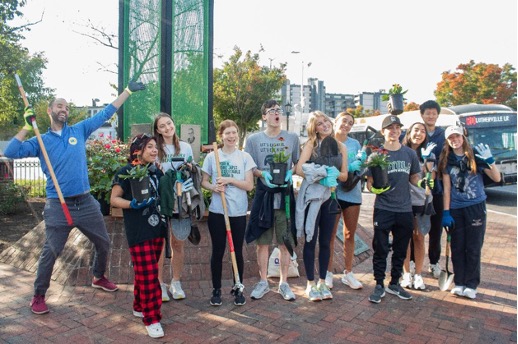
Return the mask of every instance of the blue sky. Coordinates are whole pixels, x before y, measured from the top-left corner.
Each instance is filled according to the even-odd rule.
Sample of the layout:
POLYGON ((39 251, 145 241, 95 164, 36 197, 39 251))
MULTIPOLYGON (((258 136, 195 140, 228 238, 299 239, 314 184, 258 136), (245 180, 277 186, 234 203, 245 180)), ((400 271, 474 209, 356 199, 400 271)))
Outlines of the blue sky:
MULTIPOLYGON (((224 55, 223 60, 228 59, 235 44, 245 51, 257 52, 262 44, 264 48, 261 64, 288 62, 287 74, 292 83, 300 84, 302 76, 302 61, 312 63, 304 69, 304 78, 313 77, 324 81, 329 93, 356 93, 390 88, 393 83, 399 83, 408 90, 407 99, 419 103, 434 98, 433 92, 444 71, 453 71, 459 64, 473 61, 503 65, 508 62, 517 68, 517 0, 496 0, 490 1, 471 0, 399 1, 367 0, 363 1, 323 0, 316 2, 309 0, 215 0, 214 37, 215 54, 224 55)), ((43 51, 50 62, 44 76, 47 86, 55 88, 58 94, 80 105, 89 105, 92 98, 99 98, 102 102, 110 102, 114 96, 109 84, 118 82, 115 74, 103 71, 101 65, 113 68, 117 61, 117 52, 101 46, 76 32, 85 32, 83 26, 89 21, 116 34, 118 18, 118 0, 67 1, 63 0, 41 1, 29 0, 22 10, 26 15, 19 22, 39 20, 43 12, 43 21, 26 34, 25 46, 32 52, 43 51)), ((217 67, 221 60, 215 59, 214 63, 217 67)))

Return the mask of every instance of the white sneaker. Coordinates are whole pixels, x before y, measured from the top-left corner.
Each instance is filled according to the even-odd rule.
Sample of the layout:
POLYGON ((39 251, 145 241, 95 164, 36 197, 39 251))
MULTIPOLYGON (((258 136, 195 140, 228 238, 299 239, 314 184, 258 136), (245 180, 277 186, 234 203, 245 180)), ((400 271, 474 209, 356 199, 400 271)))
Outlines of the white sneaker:
POLYGON ((345 269, 344 271, 344 275, 341 279, 342 283, 349 286, 351 288, 356 290, 359 289, 363 288, 363 286, 355 277, 353 273, 354 272, 347 272, 345 269))
POLYGON ((268 281, 259 281, 255 286, 250 296, 253 299, 261 299, 264 295, 270 291, 268 281))
POLYGON ((412 285, 412 276, 410 272, 405 272, 407 273, 403 273, 403 275, 400 281, 400 286, 406 288, 410 288, 412 285))
POLYGON ((164 336, 164 332, 160 323, 154 323, 146 327, 146 331, 147 329, 148 335, 152 338, 160 338, 164 336))
POLYGON ((415 273, 415 263, 414 261, 410 261, 409 265, 410 267, 409 271, 413 276, 415 273))
POLYGON ((183 290, 182 291, 181 282, 179 281, 171 281, 170 291, 172 295, 175 300, 185 299, 186 296, 183 290))
POLYGON ((292 301, 296 299, 296 298, 294 294, 289 286, 289 284, 285 282, 284 282, 279 285, 278 291, 284 299, 288 301, 292 301))
POLYGON ((413 285, 414 289, 419 290, 423 290, 426 288, 425 284, 421 275, 417 274, 415 274, 413 280, 413 285))
POLYGON ((477 294, 477 293, 476 289, 469 288, 465 288, 463 292, 463 296, 464 296, 470 299, 475 299, 477 294))
POLYGON ((330 289, 334 288, 333 287, 333 273, 329 271, 327 271, 325 281, 326 286, 330 289))
POLYGON ((170 301, 170 298, 168 294, 168 289, 167 284, 163 283, 161 283, 161 287, 162 299, 163 302, 167 302, 170 301))
POLYGON ((439 263, 439 262, 435 264, 430 264, 429 266, 429 270, 428 270, 435 278, 439 278, 439 277, 441 273, 441 267, 439 263))
POLYGON ((451 294, 453 294, 457 296, 464 296, 464 291, 465 287, 463 286, 456 286, 451 290, 451 294))

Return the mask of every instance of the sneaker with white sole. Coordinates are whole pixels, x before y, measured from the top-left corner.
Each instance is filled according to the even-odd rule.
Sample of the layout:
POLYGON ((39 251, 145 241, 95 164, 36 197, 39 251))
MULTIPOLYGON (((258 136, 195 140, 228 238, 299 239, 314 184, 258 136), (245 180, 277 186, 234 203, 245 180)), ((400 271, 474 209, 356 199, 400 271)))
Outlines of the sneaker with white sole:
POLYGON ((171 281, 170 291, 173 297, 173 299, 177 300, 184 299, 187 297, 182 289, 180 281, 171 281))
POLYGON ((471 299, 475 299, 477 294, 477 293, 476 289, 474 289, 466 287, 463 292, 463 296, 468 298, 471 299))
POLYGON ((440 275, 442 270, 440 265, 439 262, 435 264, 430 264, 429 266, 429 270, 428 270, 435 278, 439 278, 440 275))
POLYGON ((395 295, 404 300, 408 300, 412 299, 412 295, 410 294, 403 288, 398 284, 390 284, 389 286, 385 288, 385 291, 391 294, 395 295))
POLYGON ((370 302, 377 303, 377 304, 381 302, 381 300, 385 295, 385 290, 382 285, 377 284, 373 292, 369 297, 368 299, 370 302))
POLYGON ((317 287, 316 285, 308 285, 306 289, 305 293, 309 300, 310 301, 321 301, 322 299, 322 295, 320 291, 317 287))
POLYGON ((451 294, 458 296, 464 296, 464 291, 465 287, 463 286, 457 286, 457 285, 451 290, 451 294))
POLYGON ((264 295, 270 291, 268 281, 263 281, 261 280, 255 285, 253 290, 251 294, 250 295, 251 298, 257 300, 257 299, 261 299, 264 295))
POLYGON ((246 299, 242 291, 239 289, 236 290, 232 289, 231 293, 234 297, 234 305, 239 306, 245 305, 246 303, 246 299))
POLYGON ((153 324, 146 326, 146 331, 147 329, 148 335, 152 338, 160 338, 164 336, 164 332, 160 323, 153 323, 153 324))
POLYGON ((167 284, 163 283, 160 283, 161 285, 162 300, 163 302, 167 302, 170 301, 170 298, 168 294, 168 288, 167 284))
POLYGON ((321 295, 322 295, 322 300, 329 300, 333 298, 333 296, 330 290, 326 284, 327 283, 323 283, 319 282, 317 286, 318 290, 319 290, 321 295))
POLYGON ((212 296, 210 300, 210 304, 213 306, 219 306, 222 304, 221 293, 221 289, 215 289, 217 288, 213 289, 212 296))
POLYGON ((45 314, 49 312, 49 310, 45 302, 45 296, 43 295, 35 295, 32 299, 30 304, 31 310, 34 314, 39 314, 37 315, 45 314))
POLYGON ((289 284, 285 282, 284 282, 279 285, 278 291, 284 299, 284 300, 291 301, 295 300, 296 298, 294 294, 289 286, 289 284))
POLYGON ((413 280, 413 288, 417 290, 424 290, 426 287, 423 279, 421 275, 417 274, 415 274, 413 280))
POLYGON ((409 288, 412 286, 413 282, 412 276, 410 272, 405 272, 402 277, 400 281, 400 285, 405 288, 409 288))
POLYGON ((354 272, 347 272, 345 269, 344 271, 344 275, 341 280, 343 284, 347 285, 351 288, 356 290, 359 289, 363 288, 363 286, 355 277, 353 273, 354 272))
POLYGON ((114 292, 118 290, 118 289, 117 285, 116 285, 110 281, 103 275, 102 277, 96 280, 95 278, 92 279, 92 283, 91 286, 95 288, 99 288, 105 291, 110 292, 114 292))
POLYGON ((144 317, 142 312, 137 311, 133 310, 133 314, 135 317, 142 318, 144 317))
POLYGON ((333 287, 333 273, 329 271, 327 271, 325 281, 326 286, 330 289, 334 288, 333 287))

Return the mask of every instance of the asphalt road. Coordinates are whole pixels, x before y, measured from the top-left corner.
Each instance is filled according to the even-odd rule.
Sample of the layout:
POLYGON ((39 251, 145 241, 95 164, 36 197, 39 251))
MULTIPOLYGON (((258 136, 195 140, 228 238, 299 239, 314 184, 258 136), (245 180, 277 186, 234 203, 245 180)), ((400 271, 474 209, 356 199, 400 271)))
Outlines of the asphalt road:
POLYGON ((517 213, 517 185, 507 185, 507 186, 487 188, 485 190, 487 196, 486 205, 489 212, 502 213, 516 217, 517 213))

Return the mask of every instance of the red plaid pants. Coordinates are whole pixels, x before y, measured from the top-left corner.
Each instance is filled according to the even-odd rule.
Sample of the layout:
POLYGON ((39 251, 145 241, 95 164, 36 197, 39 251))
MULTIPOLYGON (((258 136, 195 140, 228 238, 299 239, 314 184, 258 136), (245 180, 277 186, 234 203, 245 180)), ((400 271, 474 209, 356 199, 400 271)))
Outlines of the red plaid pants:
POLYGON ((161 307, 162 301, 161 288, 158 276, 158 262, 163 245, 164 238, 155 238, 130 247, 130 252, 135 276, 134 281, 134 297, 133 308, 135 311, 143 313, 143 323, 147 326, 161 321, 161 307))

